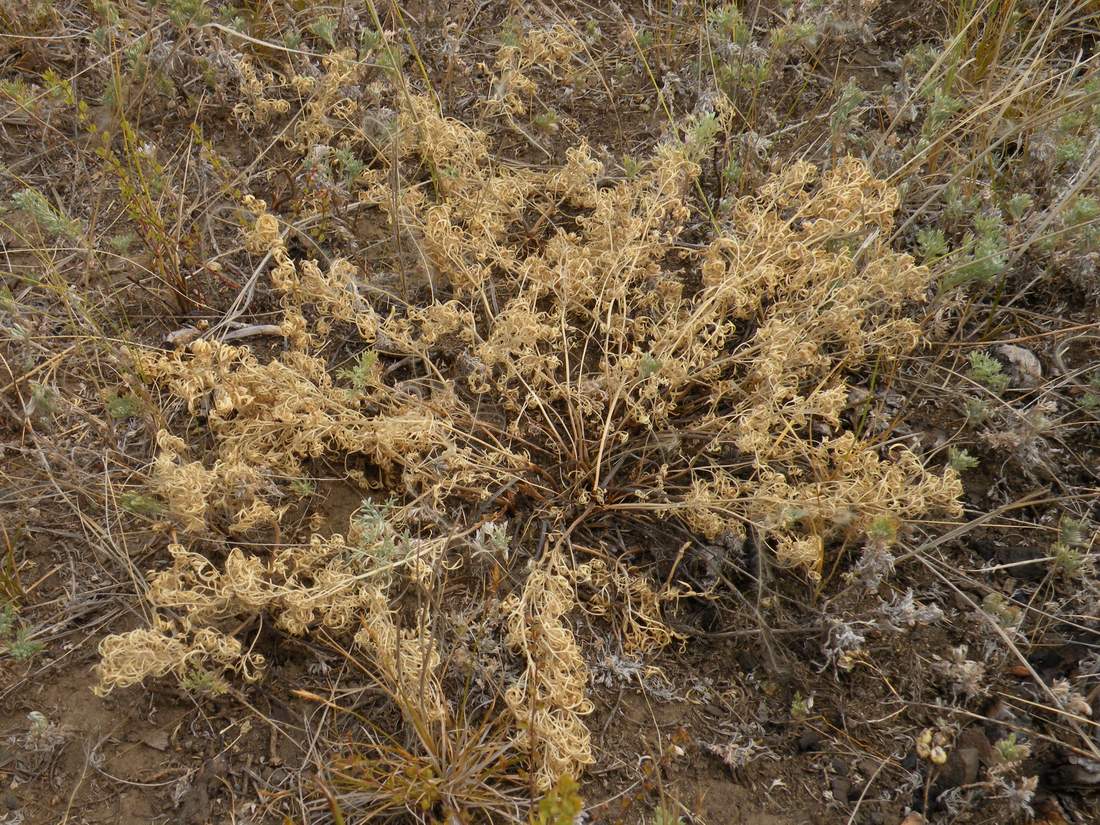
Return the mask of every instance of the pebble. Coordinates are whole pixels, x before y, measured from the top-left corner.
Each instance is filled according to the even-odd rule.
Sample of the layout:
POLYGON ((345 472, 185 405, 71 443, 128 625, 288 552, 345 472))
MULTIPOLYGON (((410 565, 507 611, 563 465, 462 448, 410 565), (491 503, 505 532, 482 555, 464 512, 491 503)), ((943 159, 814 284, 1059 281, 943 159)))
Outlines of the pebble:
POLYGON ((800 735, 798 742, 798 748, 800 752, 805 752, 818 749, 821 741, 821 736, 815 731, 809 730, 800 735))
POLYGON ((937 787, 945 790, 974 783, 977 779, 980 763, 979 751, 973 747, 963 747, 952 751, 937 782, 937 787))
POLYGON ((839 777, 832 780, 831 785, 832 794, 835 800, 846 805, 850 798, 851 790, 851 783, 847 780, 839 777))

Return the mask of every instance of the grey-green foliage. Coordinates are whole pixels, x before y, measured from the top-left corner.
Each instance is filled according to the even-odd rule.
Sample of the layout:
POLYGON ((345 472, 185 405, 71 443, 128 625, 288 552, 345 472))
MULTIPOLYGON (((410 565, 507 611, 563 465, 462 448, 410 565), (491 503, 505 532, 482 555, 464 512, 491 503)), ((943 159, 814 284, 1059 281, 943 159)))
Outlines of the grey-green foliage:
POLYGON ((376 378, 377 362, 377 353, 373 350, 365 350, 360 353, 354 366, 339 370, 337 374, 341 379, 349 381, 355 391, 363 392, 373 384, 376 378))
POLYGON ((981 202, 980 198, 976 193, 967 194, 959 183, 951 183, 944 189, 944 203, 943 218, 949 224, 955 224, 963 222, 969 222, 980 206, 981 202))
POLYGON ((366 168, 366 164, 355 155, 351 150, 345 148, 337 149, 333 152, 333 158, 334 166, 338 167, 345 185, 349 186, 353 185, 357 178, 366 168))
POLYGON ((1098 245, 1100 241, 1100 201, 1091 196, 1078 196, 1070 203, 1062 217, 1070 241, 1080 246, 1090 250, 1098 245))
POLYGON ((1008 263, 1008 251, 1004 231, 1004 225, 999 215, 976 215, 973 220, 974 231, 965 237, 963 245, 963 257, 944 278, 943 287, 947 289, 970 283, 988 283, 994 280, 1006 270, 1008 263))
POLYGON ((916 238, 919 255, 922 262, 926 264, 931 264, 946 256, 949 250, 949 246, 944 231, 938 228, 925 228, 917 232, 916 238))
POLYGON ((711 11, 709 17, 711 27, 715 35, 727 39, 735 45, 744 46, 748 44, 751 38, 751 31, 739 9, 733 3, 727 3, 711 11))
POLYGON ((31 639, 31 629, 20 623, 17 619, 15 609, 11 603, 6 603, 0 610, 0 655, 7 655, 17 660, 25 660, 31 658, 44 650, 44 645, 31 639))
POLYGON ((1003 371, 1001 363, 991 356, 979 351, 974 351, 969 356, 970 366, 966 373, 970 379, 984 386, 995 393, 1000 393, 1007 389, 1009 378, 1003 371))
POLYGON ((926 139, 931 139, 938 135, 951 119, 963 106, 963 102, 952 96, 941 88, 935 88, 932 93, 927 112, 922 128, 922 133, 926 139))
POLYGON ((977 458, 973 456, 964 448, 948 447, 948 463, 950 467, 960 474, 969 470, 976 468, 980 462, 977 458))
POLYGON ((845 133, 849 128, 856 111, 866 98, 866 93, 855 83, 853 79, 849 79, 841 90, 830 117, 831 130, 835 138, 845 133))
POLYGON ((309 31, 316 36, 331 48, 335 48, 336 21, 332 18, 327 16, 321 16, 308 25, 309 31))
POLYGON ((140 400, 135 395, 127 393, 123 395, 115 394, 110 395, 106 401, 106 411, 111 418, 120 419, 135 417, 140 414, 142 408, 140 400))
POLYGON ((1085 394, 1081 397, 1080 406, 1084 409, 1090 411, 1100 410, 1100 370, 1095 370, 1090 376, 1085 394))
POLYGON ((191 668, 180 678, 180 686, 189 693, 200 696, 217 696, 228 692, 229 687, 225 680, 215 673, 202 668, 191 668))
POLYGON ((481 551, 497 557, 507 557, 510 547, 510 537, 505 523, 490 522, 481 526, 475 534, 473 544, 481 551))
POLYGON ((44 650, 45 646, 41 643, 30 639, 30 630, 27 628, 22 628, 16 632, 14 637, 8 644, 8 653, 16 660, 24 660, 32 658, 44 650))
POLYGON ((1056 571, 1070 578, 1077 577, 1091 568, 1090 559, 1085 551, 1091 540, 1091 527, 1086 521, 1068 516, 1064 516, 1059 520, 1058 538, 1051 548, 1051 553, 1056 571))
POLYGON ((163 505, 157 498, 135 491, 125 491, 119 495, 119 505, 124 509, 132 513, 145 516, 154 516, 163 512, 163 505))
POLYGON ((380 563, 385 563, 397 560, 412 538, 407 531, 398 532, 391 523, 390 516, 394 508, 391 503, 377 503, 366 498, 351 519, 350 538, 352 542, 352 559, 358 564, 368 569, 380 563))
POLYGON ((1015 222, 1021 221, 1028 212, 1032 209, 1034 202, 1032 196, 1027 193, 1018 193, 1009 198, 1006 204, 1006 210, 1015 222))
POLYGON ((200 25, 207 22, 210 17, 210 11, 206 7, 204 0, 167 0, 168 14, 173 24, 182 29, 189 24, 200 25))
POLYGON ((82 235, 82 228, 80 223, 65 216, 60 210, 56 209, 42 193, 33 188, 25 188, 13 194, 11 199, 14 206, 33 219, 39 228, 46 234, 52 236, 61 236, 74 241, 82 235))
POLYGON ((0 607, 0 640, 10 638, 14 632, 15 626, 15 610, 13 604, 7 603, 0 607))

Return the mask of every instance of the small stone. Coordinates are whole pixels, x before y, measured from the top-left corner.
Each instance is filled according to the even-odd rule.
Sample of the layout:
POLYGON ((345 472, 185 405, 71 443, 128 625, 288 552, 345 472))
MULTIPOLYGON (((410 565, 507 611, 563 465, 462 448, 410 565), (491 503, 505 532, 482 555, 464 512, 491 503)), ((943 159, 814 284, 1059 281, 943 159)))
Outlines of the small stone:
POLYGON ((977 779, 980 763, 980 753, 975 747, 962 747, 951 752, 936 787, 946 790, 951 788, 973 784, 977 779))
POLYGON ((839 777, 832 780, 831 784, 831 788, 834 799, 842 804, 846 804, 849 800, 851 792, 851 783, 847 780, 839 777))
POLYGON ((170 743, 169 738, 167 733, 161 730, 155 730, 144 733, 140 735, 140 741, 150 748, 160 751, 166 751, 169 747, 170 743))
POLYGON ((818 749, 821 741, 821 736, 815 731, 809 730, 800 735, 798 742, 798 748, 800 752, 806 752, 818 749))
POLYGON ((1038 387, 1042 382, 1043 377, 1041 363, 1033 353, 1025 348, 1009 344, 1002 344, 997 349, 999 354, 1009 362, 1013 379, 1014 386, 1028 389, 1038 387))

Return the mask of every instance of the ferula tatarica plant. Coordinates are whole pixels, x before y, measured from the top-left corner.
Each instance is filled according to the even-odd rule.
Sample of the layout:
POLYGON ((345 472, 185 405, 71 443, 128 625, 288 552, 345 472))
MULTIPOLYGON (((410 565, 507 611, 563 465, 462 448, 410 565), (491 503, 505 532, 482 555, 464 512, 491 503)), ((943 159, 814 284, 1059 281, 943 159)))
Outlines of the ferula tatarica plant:
MULTIPOLYGON (((728 116, 721 110, 660 144, 631 177, 616 180, 583 142, 551 169, 508 165, 495 158, 485 134, 440 115, 433 100, 409 93, 390 137, 395 144, 352 181, 362 209, 377 209, 414 244, 427 277, 405 290, 380 291, 361 268, 342 258, 320 263, 291 252, 285 227, 260 199, 245 199, 246 244, 278 300, 284 344, 273 355, 203 337, 178 351, 144 351, 134 355, 140 378, 187 414, 167 417, 150 480, 177 535, 170 566, 152 574, 149 597, 158 617, 153 625, 106 639, 100 671, 102 690, 207 669, 248 680, 260 677, 265 661, 233 635, 250 617, 265 616, 287 633, 346 632, 396 694, 415 693, 434 718, 444 718, 449 700, 426 600, 414 625, 400 622, 390 600, 398 587, 431 587, 434 571, 464 564, 453 537, 502 521, 502 501, 547 527, 543 540, 515 531, 510 554, 530 560, 523 584, 484 611, 494 612, 517 673, 502 695, 515 721, 515 747, 528 755, 540 789, 592 762, 586 668, 569 615, 579 601, 611 589, 632 594, 627 611, 592 608, 621 621, 628 645, 644 653, 674 638, 660 614, 674 590, 601 561, 583 566, 566 549, 570 535, 590 524, 668 522, 711 544, 753 536, 779 565, 815 580, 821 577, 830 547, 865 538, 875 524, 959 512, 960 483, 954 470, 932 471, 906 446, 884 447, 857 434, 845 415, 852 374, 902 358, 921 345, 921 333, 906 311, 930 292, 931 272, 888 244, 899 195, 858 160, 845 158, 826 170, 798 162, 773 175, 757 190, 710 215, 696 200, 700 163, 728 116), (242 537, 279 526, 316 459, 338 468, 354 457, 373 469, 348 473, 391 504, 370 511, 373 526, 264 549, 242 537), (202 416, 212 451, 187 443, 187 416, 202 416)), ((333 136, 332 120, 322 129, 299 126, 287 142, 300 150, 333 136)), ((319 83, 325 98, 353 69, 334 56, 319 83)), ((523 66, 504 56, 510 80, 502 105, 516 111, 523 66)), ((260 102, 273 81, 242 67, 242 82, 260 102)), ((267 101, 254 117, 277 115, 280 105, 267 101)))

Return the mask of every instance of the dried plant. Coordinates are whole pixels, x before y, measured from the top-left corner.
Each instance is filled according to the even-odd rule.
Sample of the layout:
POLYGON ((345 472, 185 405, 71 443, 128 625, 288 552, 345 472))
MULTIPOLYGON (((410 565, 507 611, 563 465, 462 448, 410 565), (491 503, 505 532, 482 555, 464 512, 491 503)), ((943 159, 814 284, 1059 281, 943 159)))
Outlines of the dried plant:
POLYGON ((531 75, 537 72, 559 82, 567 82, 576 69, 574 59, 582 47, 573 29, 560 25, 544 28, 533 28, 520 32, 515 21, 508 21, 492 70, 495 80, 492 93, 485 101, 486 114, 522 115, 527 112, 527 101, 537 93, 537 83, 531 75))
POLYGON ((572 632, 563 618, 577 602, 570 576, 560 570, 565 563, 556 555, 531 572, 521 594, 509 598, 502 607, 508 615, 506 642, 526 660, 526 673, 505 692, 505 699, 516 719, 519 740, 523 750, 532 753, 536 768, 535 784, 546 791, 563 775, 574 775, 593 760, 589 732, 581 718, 593 710, 586 694, 588 672, 572 632))
MULTIPOLYGON (((404 575, 428 589, 449 543, 441 513, 517 489, 554 541, 499 609, 507 644, 522 668, 503 694, 515 722, 514 747, 530 756, 536 786, 544 790, 593 761, 586 716, 588 671, 567 616, 580 602, 615 621, 630 652, 657 649, 675 638, 661 616, 663 603, 678 597, 611 559, 572 564, 560 545, 585 520, 671 518, 708 539, 744 537, 753 525, 783 565, 819 578, 829 546, 854 538, 881 544, 880 526, 937 512, 958 513, 959 482, 953 470, 935 475, 907 448, 884 452, 849 429, 843 418, 850 372, 911 352, 922 339, 904 309, 927 294, 931 273, 887 245, 898 195, 850 157, 824 173, 808 163, 795 163, 703 224, 693 194, 702 159, 730 116, 721 106, 668 139, 630 179, 609 181, 586 144, 569 150, 565 164, 551 169, 511 168, 494 161, 486 135, 440 115, 431 99, 407 94, 387 156, 353 176, 361 207, 378 209, 399 233, 415 238, 428 276, 424 288, 387 295, 346 259, 321 264, 291 255, 282 223, 255 197, 241 203, 252 215, 244 246, 268 264, 287 348, 264 360, 248 348, 201 337, 181 351, 135 353, 139 375, 205 419, 211 450, 162 431, 150 481, 175 526, 197 540, 279 526, 287 510, 283 491, 309 475, 309 461, 364 456, 393 502, 349 525, 349 541, 337 535, 255 554, 228 548, 221 563, 178 543, 170 567, 153 575, 148 598, 163 616, 154 626, 106 639, 99 673, 104 691, 150 677, 226 669, 254 679, 264 663, 233 635, 262 614, 293 635, 319 627, 353 633, 395 696, 440 721, 449 714, 437 644, 418 630, 402 630, 389 605, 391 583, 404 575), (360 353, 349 371, 330 363, 324 350, 339 337, 360 353), (412 379, 397 380, 384 363, 422 364, 412 379), (687 243, 688 228, 706 233, 703 243, 687 243), (416 524, 424 538, 413 539, 401 524, 416 524)), ((314 81, 292 80, 313 96, 287 142, 297 152, 336 137, 354 143, 341 91, 362 68, 337 52, 314 81)), ((261 104, 274 81, 240 65, 257 114, 278 115, 280 106, 261 104)), ((509 72, 509 96, 522 93, 524 64, 504 49, 497 70, 509 72)), ((564 62, 568 39, 550 32, 541 47, 564 62)), ((461 526, 485 543, 486 520, 461 526)))

